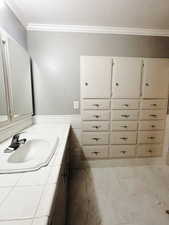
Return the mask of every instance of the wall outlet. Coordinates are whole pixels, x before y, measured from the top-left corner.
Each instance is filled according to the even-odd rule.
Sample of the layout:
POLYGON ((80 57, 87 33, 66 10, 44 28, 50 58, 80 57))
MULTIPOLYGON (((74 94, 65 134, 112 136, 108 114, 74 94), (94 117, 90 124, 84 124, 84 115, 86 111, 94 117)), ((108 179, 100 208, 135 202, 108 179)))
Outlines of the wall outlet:
POLYGON ((73 107, 75 110, 79 109, 79 101, 73 101, 73 107))

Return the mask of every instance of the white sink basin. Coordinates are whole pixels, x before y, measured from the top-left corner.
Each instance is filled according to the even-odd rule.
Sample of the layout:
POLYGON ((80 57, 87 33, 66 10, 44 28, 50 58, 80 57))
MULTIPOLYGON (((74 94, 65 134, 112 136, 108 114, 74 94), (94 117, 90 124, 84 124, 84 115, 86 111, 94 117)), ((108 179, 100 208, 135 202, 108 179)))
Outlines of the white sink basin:
POLYGON ((27 143, 23 145, 14 152, 13 153, 8 159, 8 162, 11 163, 22 163, 37 159, 38 161, 39 154, 44 154, 48 152, 49 147, 50 147, 48 142, 47 141, 35 139, 36 140, 30 140, 26 142, 27 143), (42 150, 43 148, 43 152, 42 150))
POLYGON ((57 138, 54 144, 47 140, 39 139, 35 139, 29 140, 23 145, 18 148, 18 149, 11 153, 1 153, 0 164, 0 174, 5 173, 11 173, 24 172, 36 170, 42 167, 47 165, 55 152, 58 144, 59 139, 57 138))

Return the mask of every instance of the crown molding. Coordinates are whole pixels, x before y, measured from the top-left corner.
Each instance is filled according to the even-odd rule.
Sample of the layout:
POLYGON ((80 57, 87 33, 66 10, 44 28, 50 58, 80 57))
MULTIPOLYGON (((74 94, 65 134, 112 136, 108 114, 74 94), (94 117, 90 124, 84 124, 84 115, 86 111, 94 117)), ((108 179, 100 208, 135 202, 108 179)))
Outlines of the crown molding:
POLYGON ((25 17, 15 2, 15 0, 5 0, 6 5, 8 6, 15 15, 21 24, 26 28, 28 23, 27 22, 27 21, 25 17))
POLYGON ((29 23, 27 26, 27 30, 30 31, 39 31, 58 32, 69 32, 86 33, 105 34, 114 34, 131 35, 135 35, 154 36, 164 36, 169 37, 169 30, 167 29, 157 29, 139 28, 121 27, 101 26, 90 26, 70 25, 63 25, 47 24, 43 24, 29 23))

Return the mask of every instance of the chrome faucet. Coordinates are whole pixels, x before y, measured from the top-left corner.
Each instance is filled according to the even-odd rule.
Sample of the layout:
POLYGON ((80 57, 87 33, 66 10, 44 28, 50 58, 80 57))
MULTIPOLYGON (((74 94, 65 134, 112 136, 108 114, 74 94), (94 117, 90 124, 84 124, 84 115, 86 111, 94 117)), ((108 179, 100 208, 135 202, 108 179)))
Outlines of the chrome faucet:
POLYGON ((18 133, 13 136, 11 143, 7 149, 4 150, 6 151, 4 152, 9 153, 16 150, 17 149, 18 149, 21 144, 25 144, 26 140, 26 138, 20 139, 19 140, 20 134, 24 133, 22 132, 23 133, 18 133))

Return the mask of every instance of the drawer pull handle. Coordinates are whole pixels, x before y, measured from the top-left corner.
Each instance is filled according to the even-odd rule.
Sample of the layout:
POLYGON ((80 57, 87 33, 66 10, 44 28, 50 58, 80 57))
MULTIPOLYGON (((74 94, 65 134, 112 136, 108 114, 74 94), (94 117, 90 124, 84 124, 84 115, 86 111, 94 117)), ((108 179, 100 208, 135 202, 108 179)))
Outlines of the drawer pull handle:
POLYGON ((128 127, 127 125, 123 125, 119 127, 125 128, 129 128, 128 127))
POLYGON ((93 115, 93 117, 97 118, 101 117, 98 115, 93 115))
POLYGON ((102 126, 92 126, 92 128, 98 129, 102 126))
POLYGON ((100 153, 98 152, 92 152, 93 154, 98 155, 100 153))
POLYGON ((147 137, 147 138, 152 140, 156 138, 152 136, 149 137, 147 137))
POLYGON ((101 139, 102 138, 91 138, 96 141, 97 141, 101 139))
POLYGON ((123 151, 125 150, 119 152, 124 154, 128 151, 123 151))
POLYGON ((152 153, 152 150, 150 149, 147 151, 150 153, 152 153))
POLYGON ((129 138, 126 137, 121 137, 120 139, 125 141, 129 138))
POLYGON ((128 107, 130 105, 126 104, 124 104, 122 105, 128 107))
POLYGON ((150 114, 151 117, 157 117, 157 115, 155 114, 150 114))
POLYGON ((123 114, 125 115, 121 115, 121 117, 124 117, 127 118, 131 116, 129 115, 123 114))
POLYGON ((154 103, 150 105, 153 106, 154 106, 154 107, 158 105, 154 103))
POLYGON ((153 128, 157 127, 155 125, 151 125, 152 129, 153 128))
POLYGON ((97 104, 93 104, 93 106, 99 107, 101 105, 97 104))

